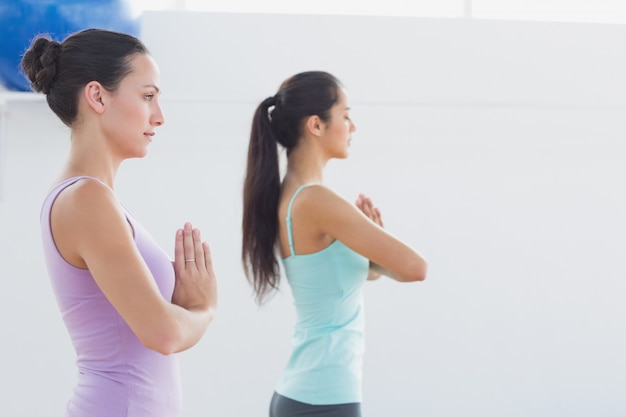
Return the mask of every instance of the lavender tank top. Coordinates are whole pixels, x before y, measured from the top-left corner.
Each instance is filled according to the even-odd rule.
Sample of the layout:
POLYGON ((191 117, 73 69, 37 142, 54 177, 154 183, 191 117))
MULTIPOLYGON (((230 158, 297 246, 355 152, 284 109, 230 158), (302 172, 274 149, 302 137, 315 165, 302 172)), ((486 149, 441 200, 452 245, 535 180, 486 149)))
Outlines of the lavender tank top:
MULTIPOLYGON (((51 190, 44 202, 41 213, 41 228, 45 261, 55 297, 76 353, 78 373, 77 383, 66 409, 65 417, 177 417, 182 415, 182 397, 178 359, 176 354, 166 356, 144 347, 123 319, 101 291, 88 270, 75 267, 66 262, 59 253, 52 236, 50 224, 50 212, 56 198, 65 188, 82 179, 101 181, 90 177, 74 177, 64 181, 51 190)), ((136 245, 149 268, 164 299, 171 300, 175 278, 173 267, 168 256, 124 207, 127 220, 133 229, 136 245)))

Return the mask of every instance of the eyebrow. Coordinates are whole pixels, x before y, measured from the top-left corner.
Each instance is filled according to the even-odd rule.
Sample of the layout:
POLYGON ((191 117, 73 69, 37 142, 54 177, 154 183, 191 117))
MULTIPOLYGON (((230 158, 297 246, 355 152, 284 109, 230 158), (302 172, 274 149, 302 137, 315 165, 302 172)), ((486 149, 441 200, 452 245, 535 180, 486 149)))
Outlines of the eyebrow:
POLYGON ((153 84, 148 84, 143 86, 145 88, 153 88, 157 91, 156 92, 160 94, 161 92, 160 88, 153 84))

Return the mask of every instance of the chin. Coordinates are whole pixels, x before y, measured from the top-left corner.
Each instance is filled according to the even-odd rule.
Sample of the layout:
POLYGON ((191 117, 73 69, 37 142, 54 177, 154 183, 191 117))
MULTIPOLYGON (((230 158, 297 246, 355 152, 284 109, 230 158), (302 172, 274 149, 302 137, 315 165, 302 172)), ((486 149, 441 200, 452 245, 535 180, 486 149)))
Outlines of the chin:
POLYGON ((148 149, 146 148, 142 150, 139 150, 133 154, 129 155, 129 159, 142 158, 144 158, 148 153, 148 149))

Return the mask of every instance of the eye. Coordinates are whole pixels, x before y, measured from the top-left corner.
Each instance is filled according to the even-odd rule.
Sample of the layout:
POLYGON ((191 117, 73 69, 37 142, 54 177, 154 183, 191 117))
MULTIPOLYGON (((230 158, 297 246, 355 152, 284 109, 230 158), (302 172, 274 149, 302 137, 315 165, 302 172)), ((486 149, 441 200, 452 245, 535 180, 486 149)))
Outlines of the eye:
POLYGON ((147 101, 150 101, 154 98, 155 94, 151 93, 147 94, 145 94, 144 97, 147 101))

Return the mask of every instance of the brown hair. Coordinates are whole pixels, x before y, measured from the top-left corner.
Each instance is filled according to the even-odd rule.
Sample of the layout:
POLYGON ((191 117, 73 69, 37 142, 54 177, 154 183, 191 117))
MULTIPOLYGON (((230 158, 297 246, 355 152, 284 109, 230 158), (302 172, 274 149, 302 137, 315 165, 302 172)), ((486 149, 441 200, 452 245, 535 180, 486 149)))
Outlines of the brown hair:
POLYGON ((320 71, 310 71, 297 74, 284 81, 275 96, 268 98, 261 102, 254 113, 247 158, 247 167, 243 189, 242 258, 245 273, 254 290, 258 304, 262 304, 271 291, 278 288, 280 280, 280 271, 275 249, 278 233, 278 206, 280 194, 280 182, 278 144, 285 148, 288 154, 298 144, 304 119, 315 114, 324 121, 330 120, 330 109, 339 99, 340 82, 331 74, 320 71))
POLYGON ((124 77, 131 72, 130 60, 134 55, 148 53, 147 49, 140 40, 130 35, 106 30, 94 29, 87 29, 68 36, 61 44, 44 35, 35 38, 21 60, 21 66, 34 91, 45 93, 49 106, 65 125, 71 127, 77 116, 80 90, 90 81, 99 81, 108 91, 115 91, 124 77))

